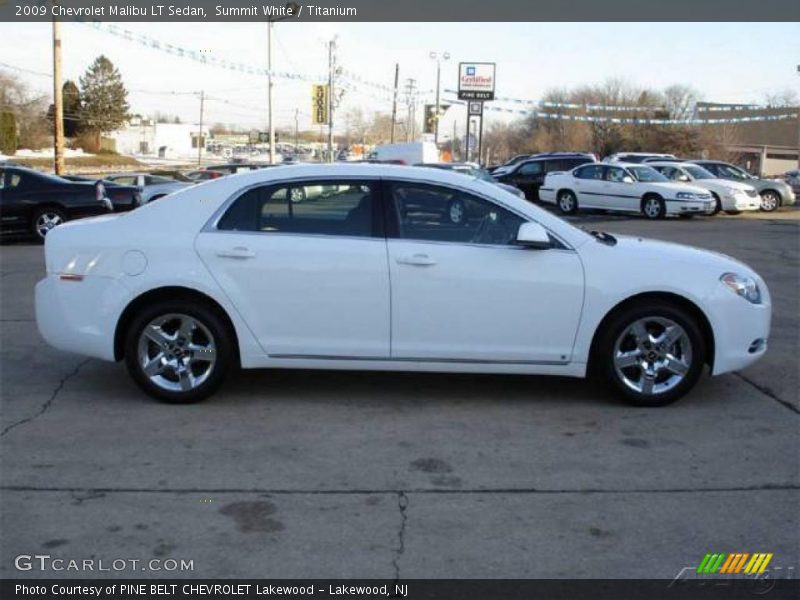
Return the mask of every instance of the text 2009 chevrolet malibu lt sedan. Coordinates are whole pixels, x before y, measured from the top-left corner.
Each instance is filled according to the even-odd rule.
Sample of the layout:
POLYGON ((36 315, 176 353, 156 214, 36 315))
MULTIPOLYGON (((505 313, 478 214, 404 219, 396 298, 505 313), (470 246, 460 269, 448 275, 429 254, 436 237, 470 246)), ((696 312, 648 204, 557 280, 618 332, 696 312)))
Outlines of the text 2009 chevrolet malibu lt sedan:
POLYGON ((169 402, 195 402, 216 390, 233 366, 262 367, 542 374, 582 377, 591 372, 603 376, 622 397, 636 405, 661 405, 679 398, 694 385, 706 364, 715 375, 746 367, 766 353, 771 300, 763 280, 746 265, 721 255, 669 243, 585 232, 487 182, 440 170, 386 165, 291 165, 216 180, 175 193, 170 202, 149 204, 132 213, 100 217, 58 227, 46 237, 47 276, 36 287, 36 317, 42 336, 57 348, 111 361, 125 360, 133 379, 150 395, 169 402), (447 217, 457 205, 466 218, 457 224, 447 217))

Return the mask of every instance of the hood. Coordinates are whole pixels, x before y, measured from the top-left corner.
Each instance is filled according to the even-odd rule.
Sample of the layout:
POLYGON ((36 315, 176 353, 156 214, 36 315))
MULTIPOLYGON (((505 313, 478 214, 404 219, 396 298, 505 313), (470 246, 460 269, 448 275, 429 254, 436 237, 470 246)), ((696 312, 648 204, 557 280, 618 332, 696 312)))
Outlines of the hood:
POLYGON ((658 191, 660 189, 673 194, 680 192, 689 192, 697 195, 710 196, 707 190, 695 185, 688 185, 684 183, 672 182, 649 182, 644 185, 651 186, 658 191))
POLYGON ((725 254, 714 251, 676 243, 633 236, 615 235, 618 243, 614 248, 645 261, 650 261, 655 264, 668 258, 671 263, 688 263, 694 265, 702 265, 719 270, 720 274, 726 271, 735 271, 741 274, 758 277, 752 268, 738 260, 725 254))

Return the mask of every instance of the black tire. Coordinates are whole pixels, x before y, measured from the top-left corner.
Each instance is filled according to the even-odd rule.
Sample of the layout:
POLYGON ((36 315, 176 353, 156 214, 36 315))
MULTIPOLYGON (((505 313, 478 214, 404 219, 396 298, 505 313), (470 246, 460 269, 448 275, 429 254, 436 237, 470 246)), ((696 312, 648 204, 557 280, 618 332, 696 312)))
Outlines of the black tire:
POLYGON ((143 391, 157 400, 168 403, 185 404, 197 402, 208 397, 218 389, 233 366, 236 354, 235 337, 226 321, 214 309, 192 298, 183 300, 179 299, 160 301, 139 311, 132 319, 125 336, 124 353, 126 366, 132 378, 143 391), (185 315, 203 325, 209 333, 216 350, 216 359, 205 381, 188 391, 177 391, 165 389, 156 384, 144 373, 139 357, 139 341, 145 327, 159 317, 175 314, 185 315))
MULTIPOLYGON (((159 200, 166 196, 166 194, 161 194, 163 195, 157 195, 151 198, 148 202, 149 203, 159 200)), ((134 205, 134 209, 136 206, 137 205, 134 205)))
POLYGON ((773 190, 766 190, 760 193, 761 199, 761 205, 760 210, 763 212, 775 212, 781 205, 781 199, 779 194, 773 190))
POLYGON ((714 211, 710 214, 713 216, 718 214, 718 213, 722 211, 722 206, 720 197, 719 197, 716 193, 712 192, 712 195, 715 201, 715 206, 714 211))
POLYGON ((463 201, 459 199, 453 199, 448 204, 446 210, 446 217, 448 222, 454 225, 464 225, 467 221, 466 207, 463 201))
POLYGON ((677 400, 687 393, 694 386, 701 374, 706 360, 706 344, 699 326, 695 318, 682 308, 666 301, 654 300, 648 302, 624 307, 611 316, 598 334, 598 338, 592 354, 592 369, 594 374, 600 375, 610 389, 621 399, 631 405, 643 407, 654 407, 667 405, 677 400), (691 361, 688 369, 682 379, 673 388, 649 395, 633 389, 622 380, 616 369, 614 360, 616 342, 632 324, 640 319, 658 318, 667 319, 681 326, 690 342, 691 361))
POLYGON ((653 195, 651 196, 647 196, 642 200, 641 211, 644 217, 651 220, 663 219, 666 214, 666 207, 663 199, 657 196, 653 195))
POLYGON ((58 225, 67 221, 67 218, 63 210, 55 207, 43 207, 34 212, 31 222, 31 230, 35 237, 38 243, 44 243, 47 232, 58 225), (43 220, 46 219, 52 222, 58 219, 58 223, 53 225, 44 232, 45 225, 43 220))
POLYGON ((562 190, 558 192, 556 200, 557 205, 560 211, 564 214, 575 214, 579 208, 577 199, 574 193, 569 190, 562 190))

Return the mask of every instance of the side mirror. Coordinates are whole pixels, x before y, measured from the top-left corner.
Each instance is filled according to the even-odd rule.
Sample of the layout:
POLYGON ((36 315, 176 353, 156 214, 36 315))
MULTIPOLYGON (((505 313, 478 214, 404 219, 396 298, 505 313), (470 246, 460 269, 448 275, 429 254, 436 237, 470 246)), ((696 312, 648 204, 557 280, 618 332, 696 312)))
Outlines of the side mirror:
POLYGON ((691 181, 688 175, 680 175, 678 178, 679 181, 684 182, 689 182, 691 181))
POLYGON ((516 239, 517 244, 528 248, 537 249, 548 249, 552 247, 552 242, 546 229, 539 224, 534 222, 527 222, 520 225, 516 239))
POLYGON ((628 175, 627 175, 622 178, 622 182, 629 184, 635 183, 632 177, 628 175))

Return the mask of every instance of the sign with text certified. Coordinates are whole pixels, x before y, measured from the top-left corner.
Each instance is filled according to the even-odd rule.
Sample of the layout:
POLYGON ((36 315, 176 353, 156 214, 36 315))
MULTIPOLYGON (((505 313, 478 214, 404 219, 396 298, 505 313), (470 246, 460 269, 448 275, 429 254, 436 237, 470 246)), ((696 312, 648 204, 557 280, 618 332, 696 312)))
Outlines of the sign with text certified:
POLYGON ((459 63, 459 71, 458 98, 462 100, 470 100, 489 101, 494 99, 495 87, 495 63, 459 63))
POLYGON ((328 85, 322 84, 314 84, 312 87, 312 123, 316 125, 328 124, 328 85))

